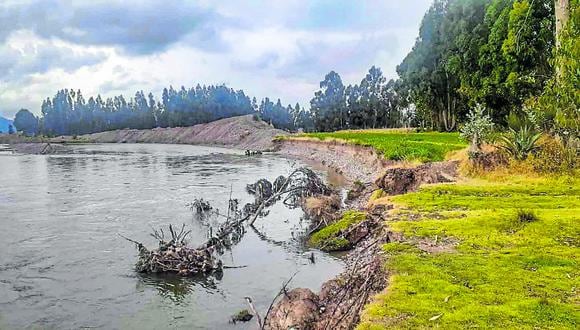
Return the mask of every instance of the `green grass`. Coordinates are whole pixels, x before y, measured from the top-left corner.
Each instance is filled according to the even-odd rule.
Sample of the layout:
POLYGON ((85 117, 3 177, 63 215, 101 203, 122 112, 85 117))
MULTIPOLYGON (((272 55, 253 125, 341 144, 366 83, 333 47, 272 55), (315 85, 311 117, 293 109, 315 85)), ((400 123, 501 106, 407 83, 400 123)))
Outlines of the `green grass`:
POLYGON ((443 160, 448 152, 465 148, 467 144, 460 140, 458 133, 440 133, 436 132, 422 133, 416 133, 393 130, 359 130, 355 131, 341 131, 330 133, 309 133, 300 135, 303 137, 315 138, 321 140, 335 139, 358 145, 372 147, 388 159, 393 160, 419 161, 423 162, 432 161, 439 161, 443 160))
POLYGON ((383 246, 387 256, 387 267, 391 275, 388 289, 364 309, 360 329, 421 329, 429 328, 452 329, 480 328, 487 329, 578 329, 580 321, 580 298, 578 294, 580 269, 578 263, 580 236, 580 178, 539 178, 529 179, 514 177, 498 182, 475 180, 460 184, 449 184, 426 187, 415 193, 394 197, 395 203, 401 206, 401 210, 390 225, 394 231, 402 232, 405 236, 440 241, 445 237, 460 241, 455 252, 429 254, 405 243, 391 243, 383 246))
POLYGON ((363 212, 353 211, 346 211, 339 220, 312 234, 309 240, 309 244, 314 247, 319 248, 325 251, 338 251, 345 250, 351 247, 350 241, 338 235, 351 226, 365 220, 367 215, 363 212))

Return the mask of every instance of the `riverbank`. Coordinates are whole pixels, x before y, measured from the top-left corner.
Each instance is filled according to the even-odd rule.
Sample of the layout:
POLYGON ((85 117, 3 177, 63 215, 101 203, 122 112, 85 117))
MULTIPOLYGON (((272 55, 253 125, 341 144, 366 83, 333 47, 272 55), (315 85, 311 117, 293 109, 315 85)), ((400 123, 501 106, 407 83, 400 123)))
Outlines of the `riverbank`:
POLYGON ((364 309, 360 329, 391 328, 395 329, 426 328, 462 329, 469 328, 536 329, 573 329, 578 327, 578 263, 580 230, 578 213, 580 209, 580 181, 574 176, 549 177, 500 172, 487 174, 474 178, 465 178, 463 182, 423 187, 417 192, 390 198, 395 208, 386 219, 390 229, 400 235, 401 239, 384 245, 382 251, 389 274, 389 287, 364 309))
POLYGON ((310 138, 292 138, 281 141, 280 151, 293 156, 320 160, 332 167, 342 169, 350 178, 370 178, 372 170, 380 178, 369 182, 359 189, 352 184, 359 203, 350 202, 321 235, 331 243, 331 247, 353 246, 351 238, 366 221, 345 221, 344 215, 352 209, 365 213, 368 219, 378 222, 346 257, 347 270, 337 277, 325 283, 318 294, 296 288, 276 306, 281 311, 300 310, 302 314, 275 320, 277 325, 313 323, 312 329, 335 328, 339 329, 357 327, 361 329, 397 328, 464 328, 473 327, 496 328, 575 328, 579 322, 574 310, 577 303, 579 237, 580 181, 572 175, 546 176, 507 164, 481 172, 474 176, 459 175, 457 167, 468 159, 457 154, 453 158, 462 160, 427 163, 419 166, 380 160, 379 155, 367 151, 368 147, 334 140, 314 141, 310 138), (352 267, 359 259, 371 264, 381 259, 382 269, 373 269, 381 278, 364 276, 369 271, 364 266, 352 267), (329 292, 329 287, 340 294, 347 305, 336 304, 329 292), (371 282, 383 287, 368 287, 361 293, 349 288, 371 282), (345 307, 358 309, 363 320, 358 324, 358 315, 345 312, 345 307), (361 299, 366 300, 365 307, 359 308, 361 299), (358 274, 353 268, 363 269, 358 274))
MULTIPOLYGON (((290 157, 320 163, 344 175, 348 180, 348 193, 344 205, 337 211, 331 198, 322 198, 305 201, 308 214, 323 215, 328 226, 317 229, 309 238, 309 244, 325 251, 351 250, 345 257, 346 269, 338 276, 325 282, 318 293, 302 288, 293 289, 275 305, 267 325, 274 329, 282 329, 291 326, 310 329, 351 329, 358 324, 360 313, 376 294, 382 291, 389 282, 389 270, 385 268, 382 249, 384 245, 399 239, 397 234, 392 232, 386 222, 391 207, 388 196, 417 190, 421 185, 454 181, 457 174, 457 162, 437 162, 422 164, 417 160, 412 161, 390 160, 376 148, 338 139, 318 139, 291 136, 277 139, 278 153, 290 157)), ((424 150, 433 149, 432 141, 425 141, 404 152, 425 154, 424 150)), ((403 135, 409 139, 422 138, 421 134, 409 132, 403 135)), ((391 130, 382 133, 392 135, 391 130)))
POLYGON ((277 139, 276 144, 276 151, 280 154, 289 157, 312 162, 316 162, 333 170, 347 178, 351 183, 357 181, 362 183, 367 182, 373 182, 380 173, 387 168, 396 162, 387 160, 370 147, 359 146, 337 141, 319 141, 297 138, 290 139, 277 139))

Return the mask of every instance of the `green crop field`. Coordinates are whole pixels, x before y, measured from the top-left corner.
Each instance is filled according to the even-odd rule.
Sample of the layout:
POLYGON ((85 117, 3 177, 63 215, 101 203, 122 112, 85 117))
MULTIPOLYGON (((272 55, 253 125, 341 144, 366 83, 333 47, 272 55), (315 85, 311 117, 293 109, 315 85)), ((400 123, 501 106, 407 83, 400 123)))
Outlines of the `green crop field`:
POLYGON ((358 145, 372 147, 388 159, 393 160, 420 161, 423 162, 443 160, 448 152, 465 148, 468 145, 460 139, 458 133, 440 133, 436 132, 420 133, 408 132, 400 130, 355 130, 351 131, 340 131, 329 133, 309 133, 300 135, 303 137, 313 138, 321 140, 338 140, 358 145))
POLYGON ((381 329, 385 328, 416 329, 432 328, 451 329, 479 328, 486 329, 578 329, 580 321, 580 298, 578 294, 580 269, 577 261, 580 254, 580 178, 529 178, 505 176, 501 178, 474 179, 458 184, 443 184, 421 188, 420 192, 394 197, 393 201, 400 207, 388 224, 393 230, 403 233, 407 239, 453 244, 451 249, 441 252, 424 253, 411 243, 389 243, 384 246, 388 269, 392 276, 387 290, 365 309, 360 329, 381 329))

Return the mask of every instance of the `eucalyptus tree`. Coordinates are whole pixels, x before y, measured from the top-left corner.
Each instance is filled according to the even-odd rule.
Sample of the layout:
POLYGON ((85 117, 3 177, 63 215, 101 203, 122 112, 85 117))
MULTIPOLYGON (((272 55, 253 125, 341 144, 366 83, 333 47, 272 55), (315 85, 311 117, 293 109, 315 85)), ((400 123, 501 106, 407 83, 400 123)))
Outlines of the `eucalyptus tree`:
POLYGON ((314 118, 314 124, 316 129, 322 131, 326 131, 345 128, 346 116, 345 87, 339 74, 334 71, 330 71, 325 77, 324 80, 320 82, 320 89, 315 92, 315 96, 310 102, 311 108, 314 118))

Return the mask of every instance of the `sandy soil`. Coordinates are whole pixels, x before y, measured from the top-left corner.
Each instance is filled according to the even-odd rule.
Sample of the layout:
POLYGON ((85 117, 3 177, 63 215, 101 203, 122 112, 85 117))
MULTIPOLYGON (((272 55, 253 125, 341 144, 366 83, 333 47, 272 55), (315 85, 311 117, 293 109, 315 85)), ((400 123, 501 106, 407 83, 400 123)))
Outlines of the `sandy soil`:
MULTIPOLYGON (((287 135, 287 132, 275 128, 262 121, 255 121, 250 114, 245 116, 234 117, 188 127, 162 128, 147 129, 145 130, 127 129, 103 132, 79 136, 78 139, 86 140, 90 142, 101 143, 152 143, 185 144, 220 146, 233 148, 265 151, 274 149, 273 138, 279 135, 287 135)), ((55 142, 71 140, 71 137, 60 137, 52 140, 55 142)))
POLYGON ((333 142, 308 140, 292 139, 278 142, 278 152, 283 155, 308 161, 321 163, 326 166, 331 168, 341 174, 347 179, 352 182, 358 181, 364 183, 372 183, 387 168, 394 165, 395 162, 387 160, 383 157, 379 155, 371 148, 347 144, 334 141, 333 142))

